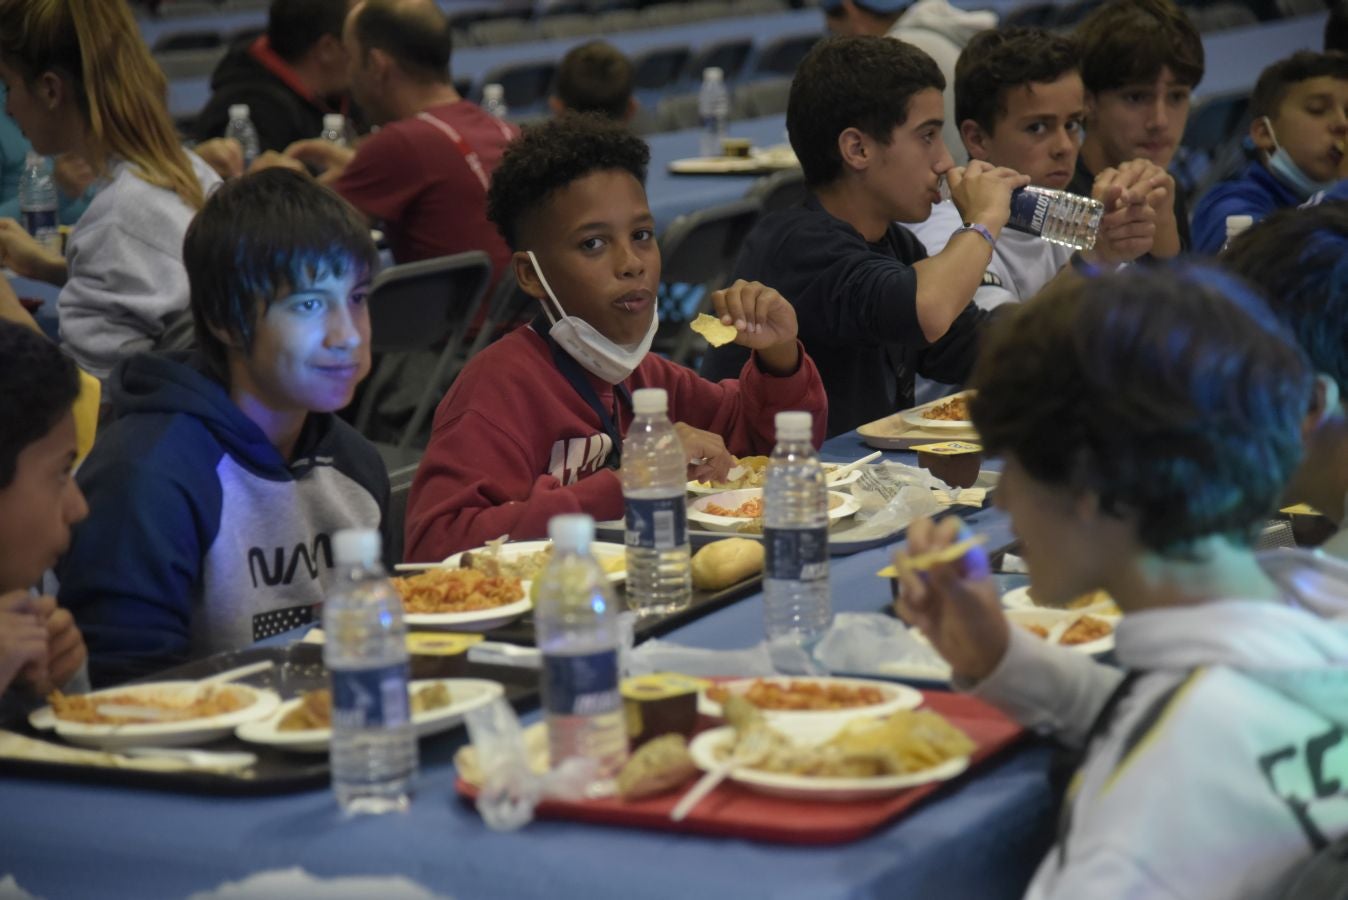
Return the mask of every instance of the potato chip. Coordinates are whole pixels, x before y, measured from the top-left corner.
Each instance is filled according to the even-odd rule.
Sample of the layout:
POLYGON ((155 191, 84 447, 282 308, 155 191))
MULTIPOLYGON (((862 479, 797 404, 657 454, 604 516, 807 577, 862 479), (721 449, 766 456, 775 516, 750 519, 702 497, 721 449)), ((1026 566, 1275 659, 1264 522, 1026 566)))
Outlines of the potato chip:
POLYGON ((689 325, 692 330, 705 338, 712 347, 719 347, 732 341, 738 336, 738 330, 732 325, 724 325, 719 318, 701 312, 689 325))
MULTIPOLYGON (((975 547, 985 542, 986 536, 978 535, 972 538, 936 550, 910 557, 900 557, 898 567, 904 572, 920 572, 929 570, 937 565, 957 561, 975 547)), ((893 566, 889 566, 877 573, 881 577, 897 577, 901 572, 893 566)))

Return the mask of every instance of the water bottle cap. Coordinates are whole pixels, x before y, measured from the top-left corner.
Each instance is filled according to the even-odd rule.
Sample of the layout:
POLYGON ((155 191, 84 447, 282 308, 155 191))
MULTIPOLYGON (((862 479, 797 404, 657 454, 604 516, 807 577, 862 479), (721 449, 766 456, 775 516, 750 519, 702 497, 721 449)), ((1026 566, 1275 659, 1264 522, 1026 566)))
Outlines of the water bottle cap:
POLYGON ((553 517, 548 524, 548 534, 558 551, 587 552, 594 536, 594 519, 586 514, 566 514, 553 517))
POLYGON ((381 536, 375 529, 344 529, 336 532, 332 540, 334 559, 338 565, 369 564, 378 560, 381 552, 381 536))
POLYGON ((660 388, 643 388, 633 392, 632 396, 634 413, 638 415, 662 415, 666 413, 668 408, 667 392, 660 388))
POLYGON ((500 101, 504 99, 504 90, 503 85, 496 83, 492 83, 484 86, 483 91, 483 97, 484 101, 500 101))
POLYGON ((718 82, 723 80, 724 74, 722 68, 718 67, 708 67, 703 69, 703 81, 718 82))
POLYGON ((345 123, 344 115, 337 113, 333 114, 325 114, 323 117, 323 129, 326 131, 340 131, 344 129, 345 123))
POLYGON ((1253 225, 1255 219, 1250 215, 1228 215, 1225 221, 1226 234, 1228 238, 1233 237, 1245 231, 1253 225))
POLYGON ((248 104, 231 104, 228 109, 228 114, 231 119, 244 118, 249 117, 250 113, 250 108, 248 104))
POLYGON ((811 437, 813 421, 812 413, 804 411, 785 411, 776 413, 775 420, 775 427, 778 440, 787 439, 807 439, 811 437))

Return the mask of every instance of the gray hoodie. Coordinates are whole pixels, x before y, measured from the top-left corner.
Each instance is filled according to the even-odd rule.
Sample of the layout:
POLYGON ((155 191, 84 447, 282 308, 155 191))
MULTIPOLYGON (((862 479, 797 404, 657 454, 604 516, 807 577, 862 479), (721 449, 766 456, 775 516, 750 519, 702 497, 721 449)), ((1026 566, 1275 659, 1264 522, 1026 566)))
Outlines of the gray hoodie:
MULTIPOLYGON (((1058 842, 1041 864, 1026 894, 1032 898, 1126 897, 1263 898, 1275 891, 1295 865, 1348 829, 1348 565, 1327 565, 1307 551, 1278 551, 1265 565, 1267 573, 1286 590, 1286 604, 1231 599, 1195 606, 1127 613, 1116 630, 1116 656, 1124 668, 1141 674, 1116 709, 1109 726, 1096 736, 1068 792, 1058 842)), ((999 667, 973 691, 1035 730, 1052 731, 1070 745, 1080 745, 1101 707, 1120 682, 1122 673, 1071 650, 1050 645, 1014 628, 1010 645, 999 667)))

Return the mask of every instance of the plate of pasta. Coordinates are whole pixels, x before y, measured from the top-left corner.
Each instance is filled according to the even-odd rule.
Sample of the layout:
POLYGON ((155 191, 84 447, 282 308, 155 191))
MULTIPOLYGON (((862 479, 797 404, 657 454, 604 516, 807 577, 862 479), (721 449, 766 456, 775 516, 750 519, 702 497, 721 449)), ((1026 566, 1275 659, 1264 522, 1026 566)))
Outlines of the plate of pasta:
MULTIPOLYGON (((328 752, 331 738, 331 696, 327 688, 308 692, 282 703, 268 717, 241 725, 234 731, 241 740, 296 752, 328 752)), ((500 683, 482 679, 428 679, 409 682, 408 689, 412 723, 418 738, 445 732, 460 723, 468 712, 489 703, 504 693, 500 683)))
MULTIPOLYGON (((510 542, 490 541, 482 547, 453 554, 441 563, 446 567, 475 569, 493 577, 515 577, 524 582, 527 595, 529 583, 538 576, 551 558, 553 544, 548 540, 510 542)), ((622 544, 596 541, 591 543, 591 551, 612 582, 620 582, 626 578, 626 548, 622 544)))
POLYGON ((440 567, 411 576, 390 579, 403 600, 405 622, 409 625, 433 628, 450 628, 469 631, 483 631, 506 624, 521 616, 531 608, 526 585, 521 579, 507 576, 493 577, 474 569, 440 567))
POLYGON ((70 743, 106 749, 146 746, 188 746, 202 744, 227 736, 240 724, 269 716, 280 704, 280 697, 272 691, 234 683, 203 686, 194 681, 167 681, 118 687, 79 695, 65 695, 58 691, 49 696, 50 704, 30 714, 29 721, 36 729, 51 730, 70 743))
POLYGON ((723 715, 722 702, 732 694, 744 699, 770 721, 798 718, 818 719, 884 715, 902 709, 916 708, 923 701, 920 692, 908 686, 878 680, 836 677, 767 677, 729 680, 710 685, 699 694, 698 711, 704 715, 719 717, 723 715))

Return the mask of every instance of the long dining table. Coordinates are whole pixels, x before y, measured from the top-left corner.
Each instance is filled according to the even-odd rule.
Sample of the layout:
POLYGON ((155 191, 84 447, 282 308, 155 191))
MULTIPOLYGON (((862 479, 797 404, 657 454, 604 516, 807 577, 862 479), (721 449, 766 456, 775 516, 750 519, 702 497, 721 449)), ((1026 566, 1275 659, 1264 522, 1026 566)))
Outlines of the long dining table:
MULTIPOLYGON (((422 766, 410 812, 383 817, 343 819, 329 790, 263 797, 209 797, 106 784, 92 785, 0 775, 0 878, 10 873, 25 890, 44 898, 180 898, 264 871, 299 867, 319 878, 399 874, 445 897, 736 898, 1019 897, 1051 838, 1053 817, 1047 773, 1051 749, 1038 739, 1024 740, 957 780, 902 817, 855 843, 812 847, 557 821, 536 821, 516 832, 494 832, 455 793, 451 754, 465 738, 461 734, 422 743, 422 766)), ((665 635, 663 639, 710 650, 749 647, 762 640, 762 594, 756 593, 665 635)), ((835 611, 876 612, 888 605, 889 584, 875 574, 893 555, 890 546, 832 559, 830 578, 835 611)), ((861 445, 854 433, 829 440, 822 455, 828 461, 854 460, 861 445)), ((1005 538, 1007 526, 1001 512, 987 508, 969 519, 974 530, 1005 538)), ((886 458, 912 460, 912 454, 886 453, 886 458)))

